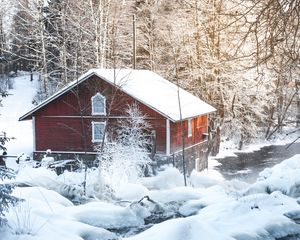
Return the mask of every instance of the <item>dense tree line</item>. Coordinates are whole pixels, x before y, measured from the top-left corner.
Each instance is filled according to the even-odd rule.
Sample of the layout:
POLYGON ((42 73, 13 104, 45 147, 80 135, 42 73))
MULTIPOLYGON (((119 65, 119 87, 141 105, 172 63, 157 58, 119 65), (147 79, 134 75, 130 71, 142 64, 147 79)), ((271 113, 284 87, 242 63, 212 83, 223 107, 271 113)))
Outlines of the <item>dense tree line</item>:
POLYGON ((94 67, 109 68, 131 68, 133 61, 133 14, 136 20, 136 67, 156 71, 168 79, 179 82, 181 86, 197 95, 217 108, 217 113, 212 116, 211 130, 221 127, 223 135, 232 136, 233 132, 242 142, 247 141, 258 135, 264 134, 267 139, 288 124, 296 124, 300 117, 299 76, 299 15, 300 5, 299 0, 249 0, 245 1, 231 0, 79 0, 22 0, 8 1, 2 0, 2 4, 15 10, 0 13, 0 56, 6 55, 10 65, 22 70, 39 72, 43 87, 43 92, 46 97, 90 68, 94 67), (3 21, 6 26, 3 30, 3 21))

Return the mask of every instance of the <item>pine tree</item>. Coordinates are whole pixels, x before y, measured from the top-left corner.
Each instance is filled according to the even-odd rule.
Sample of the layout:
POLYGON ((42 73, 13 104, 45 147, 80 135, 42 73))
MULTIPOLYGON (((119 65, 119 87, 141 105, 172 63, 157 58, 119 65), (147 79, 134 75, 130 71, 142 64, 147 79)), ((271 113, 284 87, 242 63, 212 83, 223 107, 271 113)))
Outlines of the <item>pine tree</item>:
MULTIPOLYGON (((11 196, 12 191, 14 187, 14 185, 10 184, 4 184, 0 183, 0 227, 2 227, 6 222, 5 216, 5 212, 10 208, 8 207, 15 205, 19 200, 18 198, 11 196)), ((14 177, 14 173, 13 170, 9 169, 4 166, 0 166, 0 178, 2 181, 5 177, 9 179, 14 177)), ((0 150, 4 151, 6 150, 5 143, 9 141, 10 139, 6 134, 5 132, 0 132, 0 150)), ((0 93, 0 98, 2 97, 6 96, 6 92, 2 92, 4 93, 0 93)), ((0 159, 1 162, 3 160, 1 159, 0 159)), ((0 99, 0 103, 1 103, 1 99, 0 99)))
MULTIPOLYGON (((17 203, 20 199, 17 198, 11 195, 14 185, 12 184, 0 184, 0 227, 3 227, 7 222, 6 218, 5 217, 5 213, 9 208, 10 207, 16 205, 17 203)), ((0 179, 2 180, 5 178, 11 179, 12 178, 15 176, 13 170, 7 168, 2 166, 0 166, 0 179)))

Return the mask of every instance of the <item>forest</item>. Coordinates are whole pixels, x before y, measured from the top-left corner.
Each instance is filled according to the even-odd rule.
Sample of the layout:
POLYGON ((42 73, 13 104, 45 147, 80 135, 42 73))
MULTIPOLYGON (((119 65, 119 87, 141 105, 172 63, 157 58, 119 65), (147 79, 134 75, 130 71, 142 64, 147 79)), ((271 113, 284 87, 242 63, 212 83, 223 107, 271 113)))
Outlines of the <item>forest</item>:
POLYGON ((91 68, 126 68, 149 69, 178 84, 215 107, 218 111, 210 117, 210 132, 220 128, 222 136, 238 138, 240 147, 258 137, 269 139, 286 126, 299 128, 300 122, 300 64, 299 60, 300 48, 300 33, 299 29, 300 15, 300 0, 80 0, 0 0, 0 91, 3 98, 9 86, 9 77, 20 71, 38 72, 41 83, 36 103, 48 97, 53 93, 91 68))

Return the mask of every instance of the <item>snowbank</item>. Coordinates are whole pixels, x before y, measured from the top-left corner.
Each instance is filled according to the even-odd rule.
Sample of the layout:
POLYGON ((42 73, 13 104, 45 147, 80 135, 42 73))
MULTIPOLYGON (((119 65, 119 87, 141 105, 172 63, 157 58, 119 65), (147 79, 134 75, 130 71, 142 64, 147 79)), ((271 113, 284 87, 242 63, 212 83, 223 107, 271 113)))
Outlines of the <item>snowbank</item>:
MULTIPOLYGON (((182 175, 175 168, 167 168, 154 177, 141 179, 140 182, 121 184, 114 193, 114 198, 109 198, 105 201, 95 198, 90 202, 76 206, 71 201, 64 197, 66 187, 80 185, 83 180, 83 172, 65 172, 59 176, 49 169, 25 167, 20 168, 15 182, 29 185, 34 187, 17 187, 14 191, 14 195, 24 199, 19 205, 11 209, 7 216, 11 228, 0 234, 9 240, 16 239, 34 240, 39 239, 77 240, 96 239, 118 239, 117 234, 121 234, 122 238, 131 240, 148 239, 162 240, 169 239, 175 240, 226 239, 276 239, 288 236, 300 235, 300 227, 297 223, 300 218, 299 196, 300 170, 300 155, 296 155, 271 168, 263 170, 257 182, 250 185, 236 180, 230 181, 224 181, 220 176, 204 172, 200 173, 194 172, 189 179, 190 186, 184 188, 182 175)), ((89 191, 102 191, 97 184, 101 185, 98 169, 89 169, 87 181, 89 191)), ((75 191, 74 194, 82 194, 75 191)))
POLYGON ((179 171, 179 170, 173 167, 168 167, 163 171, 159 172, 156 176, 152 177, 142 178, 141 183, 149 189, 168 189, 176 187, 184 186, 184 180, 183 176, 179 171))
POLYGON ((225 240, 232 240, 235 238, 224 236, 224 233, 218 232, 211 226, 204 221, 202 222, 195 218, 186 218, 184 219, 173 219, 156 225, 142 233, 132 237, 126 239, 131 240, 165 240, 169 239, 176 240, 197 240, 204 239, 225 240))
POLYGON ((100 227, 108 229, 115 229, 127 227, 133 227, 142 226, 144 223, 144 218, 150 215, 145 209, 139 209, 131 206, 125 207, 117 206, 111 203, 99 202, 93 202, 82 205, 66 209, 68 215, 80 222, 82 222, 93 226, 100 227))
MULTIPOLYGON (((34 75, 34 81, 30 81, 30 75, 25 75, 19 76, 14 79, 14 89, 8 91, 10 95, 2 100, 3 107, 0 108, 0 131, 5 131, 9 137, 13 137, 16 138, 6 143, 8 155, 19 155, 22 153, 29 156, 32 152, 33 146, 33 136, 32 125, 31 121, 25 121, 19 122, 18 120, 22 113, 26 112, 33 107, 32 101, 37 91, 37 75, 34 75)), ((15 159, 9 158, 7 162, 9 166, 14 168, 15 164, 15 159)))
POLYGON ((73 239, 79 240, 86 239, 101 239, 106 240, 113 239, 117 239, 116 235, 102 228, 92 226, 73 219, 70 213, 74 205, 68 200, 54 191, 48 190, 41 187, 26 187, 24 188, 15 188, 14 195, 22 198, 25 200, 15 207, 11 208, 7 216, 10 227, 1 236, 5 236, 5 239, 26 239, 30 240, 37 239, 49 240, 56 239, 60 240, 73 239))
POLYGON ((244 192, 244 194, 257 193, 271 193, 275 191, 281 191, 282 193, 292 197, 300 197, 300 154, 298 154, 289 159, 286 160, 276 165, 272 168, 267 168, 260 173, 257 181, 247 189, 244 192))
POLYGON ((193 170, 190 176, 190 181, 193 187, 209 187, 214 185, 219 184, 224 181, 224 179, 222 175, 218 172, 212 169, 206 169, 201 172, 196 172, 198 171, 193 170))

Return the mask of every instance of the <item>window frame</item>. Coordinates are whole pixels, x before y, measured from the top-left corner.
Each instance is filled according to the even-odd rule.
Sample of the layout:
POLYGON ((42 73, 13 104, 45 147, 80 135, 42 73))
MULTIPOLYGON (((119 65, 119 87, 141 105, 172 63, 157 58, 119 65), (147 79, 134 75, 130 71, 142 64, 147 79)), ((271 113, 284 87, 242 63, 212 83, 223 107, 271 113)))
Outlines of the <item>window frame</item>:
POLYGON ((98 92, 91 98, 92 111, 92 115, 106 115, 106 98, 98 92), (103 112, 96 112, 95 109, 94 104, 94 100, 95 98, 99 98, 103 100, 103 112))
POLYGON ((188 119, 188 137, 192 137, 193 135, 193 130, 192 125, 193 121, 192 123, 193 119, 188 119))
MULTIPOLYGON (((103 140, 103 134, 105 133, 106 123, 107 122, 100 122, 92 121, 92 142, 95 143, 101 143, 103 140), (95 139, 95 125, 102 125, 105 127, 103 128, 104 130, 102 134, 102 138, 100 139, 95 139)), ((104 140, 105 142, 105 137, 104 140)))

